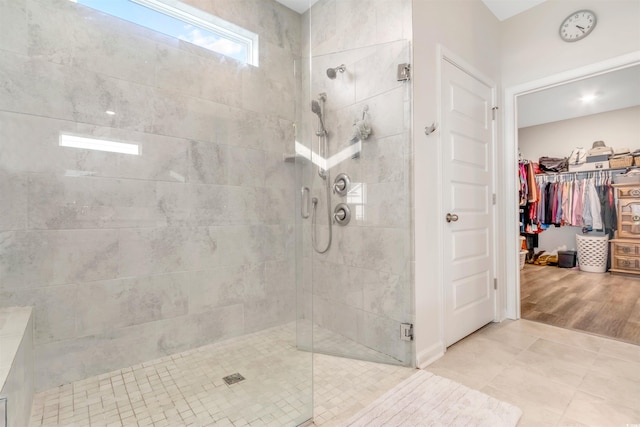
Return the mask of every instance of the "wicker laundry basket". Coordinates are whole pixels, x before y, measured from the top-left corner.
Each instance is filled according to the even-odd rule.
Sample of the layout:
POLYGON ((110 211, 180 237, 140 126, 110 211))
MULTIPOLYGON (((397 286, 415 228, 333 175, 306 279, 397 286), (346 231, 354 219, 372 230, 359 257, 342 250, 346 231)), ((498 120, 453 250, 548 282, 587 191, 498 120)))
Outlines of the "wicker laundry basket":
POLYGON ((528 253, 529 252, 525 250, 521 250, 519 256, 519 266, 521 271, 524 268, 526 260, 526 257, 528 253))
POLYGON ((580 235, 576 235, 578 263, 581 271, 600 273, 604 273, 607 269, 608 247, 608 236, 592 236, 580 235))

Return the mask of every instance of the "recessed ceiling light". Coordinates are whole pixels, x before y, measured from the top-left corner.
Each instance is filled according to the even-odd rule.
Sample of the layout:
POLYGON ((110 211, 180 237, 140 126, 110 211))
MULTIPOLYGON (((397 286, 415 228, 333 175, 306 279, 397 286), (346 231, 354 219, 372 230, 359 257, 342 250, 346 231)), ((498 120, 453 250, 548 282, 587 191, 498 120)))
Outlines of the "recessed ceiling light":
POLYGON ((111 115, 112 116, 117 114, 113 111, 111 110, 107 110, 104 112, 108 115, 111 115))

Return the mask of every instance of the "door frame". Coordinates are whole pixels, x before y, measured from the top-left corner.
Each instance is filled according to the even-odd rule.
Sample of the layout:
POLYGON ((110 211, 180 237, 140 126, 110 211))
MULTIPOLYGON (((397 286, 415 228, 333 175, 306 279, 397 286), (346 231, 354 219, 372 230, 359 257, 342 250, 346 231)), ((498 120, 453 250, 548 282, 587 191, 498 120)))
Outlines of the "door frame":
MULTIPOLYGON (((442 101, 442 91, 443 61, 447 61, 487 86, 491 88, 492 96, 492 103, 497 107, 498 97, 497 86, 494 81, 461 57, 439 43, 436 48, 438 57, 437 64, 437 123, 442 123, 443 114, 442 101)), ((498 131, 499 114, 492 122, 492 146, 491 159, 494 166, 491 175, 492 194, 496 194, 498 181, 497 167, 497 149, 499 144, 498 131)), ((444 221, 443 216, 444 197, 442 173, 443 167, 442 161, 443 145, 442 137, 439 137, 437 146, 438 182, 438 197, 437 204, 440 220, 444 221)), ((442 262, 438 263, 441 270, 438 275, 440 279, 439 294, 440 316, 440 336, 443 352, 446 352, 445 335, 445 284, 443 279, 442 262)), ((492 206, 492 225, 494 232, 490 242, 493 250, 492 270, 494 278, 497 278, 498 270, 497 260, 499 257, 497 241, 497 219, 498 213, 497 204, 492 206)), ((497 291, 493 291, 493 303, 494 309, 493 322, 502 320, 499 314, 502 310, 498 309, 503 305, 499 287, 497 291)), ((443 227, 438 227, 438 245, 439 253, 443 255, 444 243, 444 236, 443 227)))
POLYGON ((509 177, 517 177, 518 150, 517 97, 575 81, 640 64, 640 52, 634 52, 552 75, 536 80, 506 88, 504 92, 504 134, 499 152, 502 154, 498 160, 502 166, 500 170, 500 180, 501 184, 498 201, 498 206, 501 213, 500 221, 504 224, 501 234, 501 251, 499 271, 499 283, 506 283, 504 298, 504 309, 506 318, 519 320, 521 315, 520 298, 519 245, 519 233, 518 190, 515 179, 509 177))

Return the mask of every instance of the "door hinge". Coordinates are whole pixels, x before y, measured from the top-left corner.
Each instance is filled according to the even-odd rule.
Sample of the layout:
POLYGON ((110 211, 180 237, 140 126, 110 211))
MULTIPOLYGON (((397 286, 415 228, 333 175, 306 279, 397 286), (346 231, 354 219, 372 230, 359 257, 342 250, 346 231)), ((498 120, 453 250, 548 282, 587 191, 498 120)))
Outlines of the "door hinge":
POLYGON ((496 203, 497 197, 495 193, 493 193, 492 196, 492 204, 495 205, 496 205, 496 203))
POLYGON ((495 106, 493 107, 492 108, 492 120, 496 121, 496 113, 499 108, 500 107, 495 106))
POLYGON ((409 81, 411 78, 411 65, 407 63, 401 63, 403 64, 398 64, 397 69, 397 81, 409 81))
POLYGON ((497 282, 498 284, 497 278, 494 278, 494 290, 497 290, 497 282))
POLYGON ((400 328, 401 336, 400 335, 401 340, 406 341, 412 341, 413 339, 413 324, 407 323, 402 323, 400 328))

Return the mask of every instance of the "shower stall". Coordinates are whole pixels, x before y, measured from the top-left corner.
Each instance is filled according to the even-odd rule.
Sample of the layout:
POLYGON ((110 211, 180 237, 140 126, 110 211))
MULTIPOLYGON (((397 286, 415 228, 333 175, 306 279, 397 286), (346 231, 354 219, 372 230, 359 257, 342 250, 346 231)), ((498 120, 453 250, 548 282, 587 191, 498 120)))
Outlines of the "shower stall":
MULTIPOLYGON (((401 325, 413 323, 411 184, 411 82, 398 79, 398 65, 411 63, 411 0, 321 0, 297 12, 273 0, 113 0, 15 0, 0 2, 0 230, 0 307, 33 306, 35 391, 43 396, 103 389, 107 384, 117 401, 120 380, 132 400, 128 377, 142 392, 157 382, 175 403, 196 395, 213 420, 251 418, 283 425, 299 425, 313 417, 313 354, 319 353, 401 365, 414 364, 412 343, 401 338, 401 325), (194 15, 188 35, 159 31, 100 7, 120 2, 142 7, 174 5, 194 15), (216 25, 223 21, 241 29, 237 39, 209 38, 196 24, 212 16, 216 25), (232 44, 247 39, 250 53, 232 44)), ((201 415, 190 404, 165 416, 172 426, 201 415)), ((36 398, 31 425, 46 425, 46 405, 36 398)))
MULTIPOLYGON (((296 144, 297 183, 301 212, 309 211, 310 219, 298 214, 300 246, 297 265, 302 269, 304 298, 302 323, 312 328, 313 351, 387 363, 412 364, 412 342, 402 340, 400 334, 401 323, 413 324, 412 284, 410 278, 411 253, 410 212, 410 83, 397 78, 398 65, 410 62, 411 52, 402 19, 380 20, 378 25, 357 27, 357 36, 348 30, 349 21, 344 18, 358 13, 357 2, 318 2, 305 17, 309 26, 309 45, 302 49, 310 58, 303 61, 303 84, 310 89, 302 92, 301 125, 296 144)), ((367 17, 372 21, 389 6, 389 2, 378 2, 367 17)), ((402 9, 403 2, 393 2, 402 9)))

